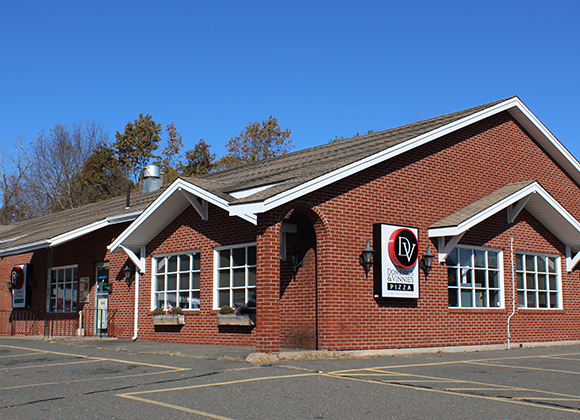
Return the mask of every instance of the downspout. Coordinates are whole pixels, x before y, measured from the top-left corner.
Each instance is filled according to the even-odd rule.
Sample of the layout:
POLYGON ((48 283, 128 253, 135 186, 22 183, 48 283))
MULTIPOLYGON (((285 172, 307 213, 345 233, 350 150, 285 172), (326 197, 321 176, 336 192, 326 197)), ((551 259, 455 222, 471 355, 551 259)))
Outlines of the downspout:
POLYGON ((513 236, 510 239, 510 257, 511 263, 512 285, 512 311, 508 318, 507 323, 507 349, 510 350, 510 340, 511 336, 510 327, 510 321, 512 317, 515 313, 516 307, 515 303, 516 301, 516 296, 514 267, 514 263, 513 240, 513 236))
MULTIPOLYGON (((134 318, 134 334, 131 341, 135 341, 138 337, 138 322, 139 300, 139 285, 140 275, 141 275, 140 271, 136 266, 135 275, 135 295, 134 318)), ((145 259, 145 253, 146 247, 141 247, 140 257, 142 261, 145 259)))

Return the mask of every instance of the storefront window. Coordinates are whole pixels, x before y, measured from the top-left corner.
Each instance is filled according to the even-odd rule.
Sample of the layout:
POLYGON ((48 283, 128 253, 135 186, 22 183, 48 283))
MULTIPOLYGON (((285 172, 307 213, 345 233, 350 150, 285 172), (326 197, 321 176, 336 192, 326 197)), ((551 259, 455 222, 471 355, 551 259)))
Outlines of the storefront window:
POLYGON ((449 307, 464 308, 498 308, 502 306, 502 284, 500 264, 501 260, 501 252, 484 248, 471 248, 457 247, 447 257, 446 261, 448 276, 448 291, 449 307))
POLYGON ((250 308, 252 309, 256 307, 256 248, 255 244, 246 245, 216 249, 215 254, 217 271, 215 280, 216 288, 216 298, 215 305, 219 308, 226 305, 236 308, 250 308))
POLYGON ((528 253, 516 253, 516 269, 518 301, 518 307, 523 308, 551 308, 555 309, 560 308, 560 293, 559 258, 554 256, 541 255, 528 253))
POLYGON ((154 307, 165 309, 178 306, 184 309, 200 309, 200 256, 199 252, 188 252, 185 253, 154 257, 154 307))
POLYGON ((71 312, 75 311, 75 304, 78 300, 78 289, 77 266, 69 266, 53 268, 51 272, 49 300, 48 312, 71 312))

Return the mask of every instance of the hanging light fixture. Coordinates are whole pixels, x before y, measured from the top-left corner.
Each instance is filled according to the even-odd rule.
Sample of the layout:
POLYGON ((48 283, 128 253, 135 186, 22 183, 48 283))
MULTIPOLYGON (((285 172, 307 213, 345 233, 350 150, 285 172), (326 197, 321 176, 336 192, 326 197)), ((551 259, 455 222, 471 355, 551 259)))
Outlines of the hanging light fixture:
POLYGON ((428 276, 430 271, 431 271, 434 257, 430 250, 430 245, 429 245, 427 250, 423 256, 419 264, 419 266, 424 272, 426 277, 428 276))
POLYGON ((134 271, 132 267, 131 267, 128 262, 123 270, 123 272, 125 277, 125 281, 128 286, 130 286, 133 280, 134 276, 134 271))
POLYGON ((376 252, 370 246, 370 242, 368 238, 367 240, 366 247, 363 249, 359 257, 359 264, 364 268, 366 276, 368 280, 368 274, 372 265, 373 265, 373 254, 376 252))
POLYGON ((293 265, 294 271, 297 272, 298 268, 302 267, 304 262, 303 259, 299 261, 298 259, 299 257, 298 253, 295 246, 295 242, 294 244, 293 242, 291 250, 289 254, 293 265))

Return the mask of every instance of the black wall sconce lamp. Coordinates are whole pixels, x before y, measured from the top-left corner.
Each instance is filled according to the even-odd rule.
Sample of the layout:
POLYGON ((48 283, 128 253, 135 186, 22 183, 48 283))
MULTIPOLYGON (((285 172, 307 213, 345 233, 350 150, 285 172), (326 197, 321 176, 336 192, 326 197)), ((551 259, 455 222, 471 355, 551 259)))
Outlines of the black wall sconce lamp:
POLYGON ((368 274, 372 265, 373 265, 373 256, 375 252, 370 246, 370 242, 368 238, 367 240, 366 247, 363 249, 359 257, 359 264, 364 268, 366 277, 368 280, 368 274))
POLYGON ((428 276, 430 271, 431 271, 434 257, 430 250, 430 245, 429 245, 427 250, 423 256, 419 264, 419 266, 424 272, 426 277, 428 276))
POLYGON ((125 277, 125 281, 128 286, 130 286, 133 281, 134 277, 134 269, 127 263, 123 271, 125 277))
POLYGON ((299 256, 294 243, 293 244, 291 250, 289 254, 293 265, 294 271, 297 272, 299 268, 303 266, 304 262, 303 259, 299 261, 299 259, 298 261, 299 256))

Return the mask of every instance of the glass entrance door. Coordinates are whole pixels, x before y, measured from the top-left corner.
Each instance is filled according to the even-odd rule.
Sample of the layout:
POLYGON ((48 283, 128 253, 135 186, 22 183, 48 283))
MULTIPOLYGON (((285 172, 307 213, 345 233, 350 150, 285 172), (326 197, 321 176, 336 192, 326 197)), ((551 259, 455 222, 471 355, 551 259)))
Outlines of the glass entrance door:
POLYGON ((96 293, 95 306, 95 335, 99 337, 107 337, 108 321, 108 310, 109 284, 108 276, 109 272, 109 263, 99 263, 96 267, 96 288, 95 286, 96 293))

